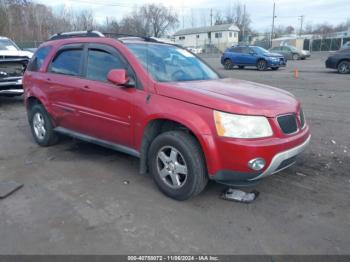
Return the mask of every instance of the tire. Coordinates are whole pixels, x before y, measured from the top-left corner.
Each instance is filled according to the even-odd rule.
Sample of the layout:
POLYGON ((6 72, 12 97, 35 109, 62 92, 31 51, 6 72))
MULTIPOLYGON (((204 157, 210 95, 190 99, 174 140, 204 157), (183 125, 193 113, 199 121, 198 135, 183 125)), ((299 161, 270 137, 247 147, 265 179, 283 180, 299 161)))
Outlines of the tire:
POLYGON ((257 65, 257 69, 260 71, 265 71, 267 68, 267 62, 265 60, 261 59, 262 60, 258 60, 257 65))
POLYGON ((167 196, 176 200, 183 201, 195 196, 202 192, 208 181, 206 166, 203 154, 200 146, 194 137, 182 131, 170 131, 161 134, 155 138, 151 145, 148 153, 148 157, 150 172, 158 188, 167 196))
POLYGON ((297 54, 293 54, 292 59, 293 60, 299 60, 300 58, 301 57, 297 54))
POLYGON ((338 65, 337 67, 338 73, 343 74, 349 74, 350 72, 350 61, 341 61, 338 65))
POLYGON ((246 67, 244 66, 239 66, 238 65, 239 69, 244 69, 246 67))
POLYGON ((280 68, 278 67, 272 67, 270 68, 274 71, 276 71, 280 68))
POLYGON ((44 147, 53 145, 57 143, 59 138, 57 133, 53 130, 54 126, 53 125, 50 117, 43 106, 39 104, 35 104, 29 111, 29 121, 31 128, 32 134, 37 144, 44 147))
POLYGON ((225 70, 231 70, 233 68, 233 64, 231 60, 230 59, 226 59, 225 61, 224 59, 224 66, 225 70))

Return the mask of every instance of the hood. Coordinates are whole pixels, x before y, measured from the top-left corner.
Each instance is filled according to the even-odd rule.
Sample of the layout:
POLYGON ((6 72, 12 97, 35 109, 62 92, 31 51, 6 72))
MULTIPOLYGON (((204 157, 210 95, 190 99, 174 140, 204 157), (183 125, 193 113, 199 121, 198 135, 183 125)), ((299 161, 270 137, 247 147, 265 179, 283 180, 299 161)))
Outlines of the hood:
POLYGON ((268 117, 274 117, 278 115, 299 111, 299 103, 293 95, 286 91, 276 88, 261 84, 240 80, 226 78, 224 79, 197 81, 162 83, 157 83, 156 87, 158 94, 191 103, 221 111, 238 114, 251 115, 260 115, 268 117))
POLYGON ((33 53, 27 51, 17 50, 0 50, 0 60, 2 56, 11 56, 16 57, 14 56, 22 57, 26 57, 31 58, 33 54, 33 53))

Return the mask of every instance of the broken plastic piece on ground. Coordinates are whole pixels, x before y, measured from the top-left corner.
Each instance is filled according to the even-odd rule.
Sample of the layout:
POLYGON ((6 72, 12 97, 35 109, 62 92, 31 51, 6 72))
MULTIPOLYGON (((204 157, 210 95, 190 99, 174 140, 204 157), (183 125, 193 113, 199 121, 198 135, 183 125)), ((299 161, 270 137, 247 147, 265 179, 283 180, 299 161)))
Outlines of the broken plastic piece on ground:
POLYGON ((250 203, 254 201, 259 195, 260 194, 258 191, 254 190, 249 193, 247 193, 241 190, 230 188, 229 188, 223 192, 221 196, 222 199, 239 202, 244 203, 250 203))
POLYGON ((123 184, 128 185, 130 182, 128 180, 124 180, 123 183, 123 184))
POLYGON ((1 181, 0 184, 0 199, 3 199, 7 197, 22 187, 23 187, 23 184, 19 183, 15 181, 1 181))

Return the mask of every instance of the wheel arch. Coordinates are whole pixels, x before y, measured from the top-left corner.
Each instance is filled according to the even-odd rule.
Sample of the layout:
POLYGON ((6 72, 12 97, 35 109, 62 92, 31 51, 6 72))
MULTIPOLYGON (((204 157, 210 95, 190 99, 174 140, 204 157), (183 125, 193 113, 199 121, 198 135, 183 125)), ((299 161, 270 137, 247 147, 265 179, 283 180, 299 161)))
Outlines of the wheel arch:
POLYGON ((340 59, 337 63, 337 67, 338 67, 340 63, 346 61, 346 62, 350 62, 350 58, 344 58, 340 59))
POLYGON ((160 117, 158 118, 154 118, 148 121, 144 129, 144 130, 140 147, 140 173, 144 174, 148 172, 148 151, 153 140, 160 134, 169 131, 174 130, 178 130, 186 132, 195 138, 202 151, 205 163, 208 169, 208 160, 205 153, 206 151, 206 141, 204 141, 203 137, 197 129, 190 124, 183 121, 176 119, 168 117, 160 117))

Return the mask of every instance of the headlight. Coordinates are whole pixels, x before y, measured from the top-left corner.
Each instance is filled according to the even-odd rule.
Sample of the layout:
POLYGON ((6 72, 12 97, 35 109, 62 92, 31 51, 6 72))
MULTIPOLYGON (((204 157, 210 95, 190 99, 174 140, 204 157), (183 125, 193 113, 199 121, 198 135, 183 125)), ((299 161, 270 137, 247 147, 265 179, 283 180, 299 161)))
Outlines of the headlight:
POLYGON ((226 113, 218 111, 214 111, 214 117, 217 133, 219 136, 235 138, 259 138, 272 136, 273 133, 269 122, 266 117, 260 116, 252 116, 238 115, 226 113))

